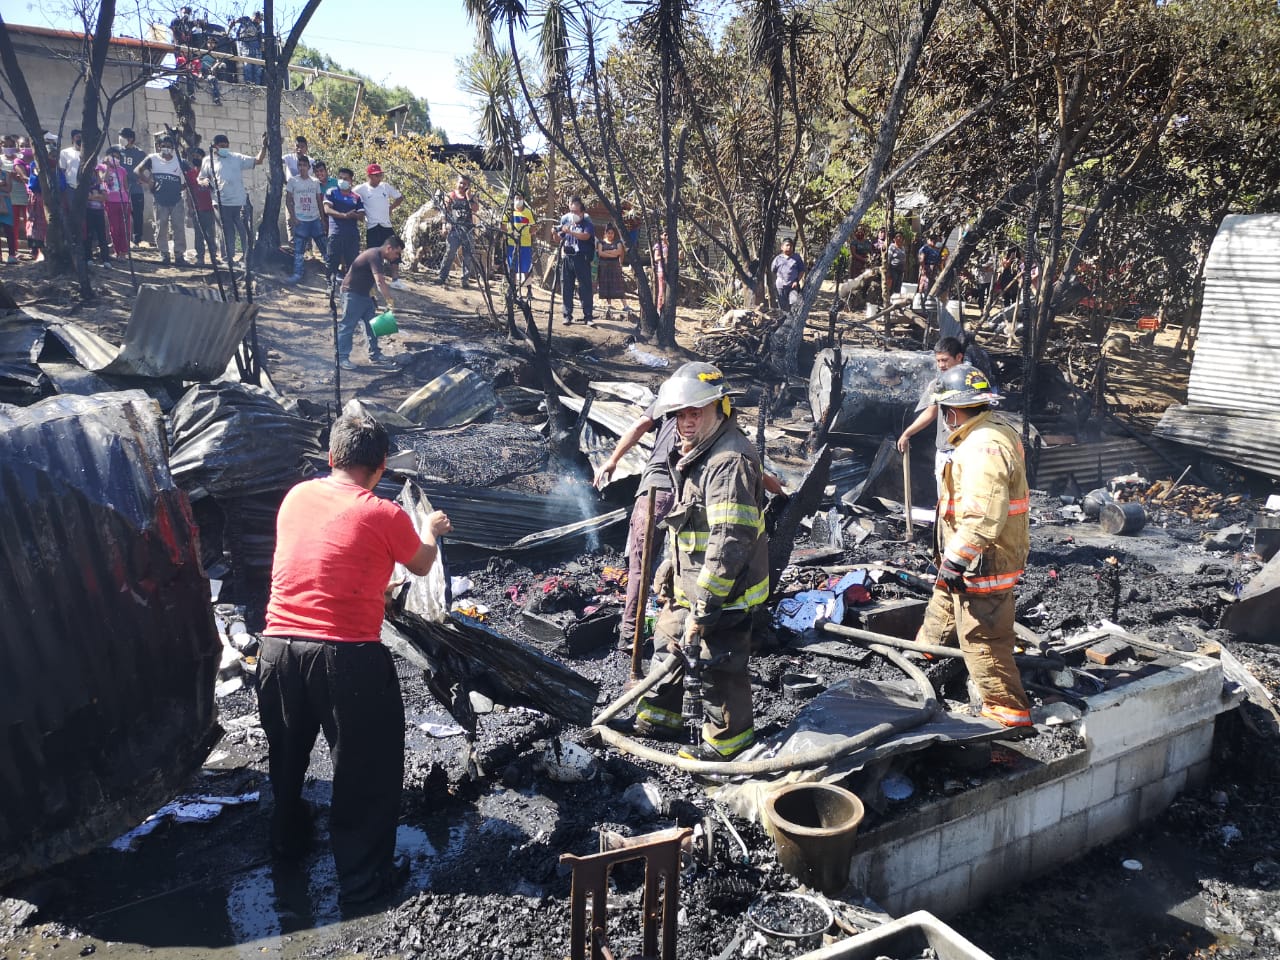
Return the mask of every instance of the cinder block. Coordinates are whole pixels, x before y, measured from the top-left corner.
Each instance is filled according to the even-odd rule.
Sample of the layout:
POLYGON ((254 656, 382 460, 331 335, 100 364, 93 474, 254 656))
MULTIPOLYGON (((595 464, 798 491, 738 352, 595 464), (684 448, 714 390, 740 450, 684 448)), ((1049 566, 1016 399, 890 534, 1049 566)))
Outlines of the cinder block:
POLYGON ((958 821, 948 823, 940 832, 939 870, 946 871, 963 864, 969 864, 979 859, 992 849, 1005 843, 1003 837, 997 843, 994 834, 998 820, 989 815, 990 811, 970 816, 958 821))
POLYGON ((1011 888, 1024 880, 1030 871, 1031 839, 1022 839, 995 849, 973 864, 970 875, 971 899, 975 904, 995 893, 1011 888))
POLYGON ((1087 826, 1086 843, 1090 848, 1104 843, 1133 829, 1137 822, 1140 797, 1137 792, 1128 792, 1115 797, 1087 811, 1087 826))
POLYGON ((1090 806, 1090 798, 1093 782, 1094 770, 1087 770, 1069 777, 1064 781, 1063 810, 1063 816, 1070 816, 1090 806))
POLYGON ((1088 827, 1088 811, 1082 811, 1050 825, 1030 838, 1030 870, 1032 875, 1048 872, 1085 852, 1088 827))
POLYGON ((903 893, 902 899, 907 910, 926 909, 941 918, 961 913, 971 905, 969 901, 971 868, 967 863, 928 879, 903 893))
POLYGON ((919 836, 894 844, 889 848, 881 874, 883 889, 886 893, 898 892, 918 884, 936 875, 939 871, 939 863, 941 830, 936 828, 919 836))
POLYGON ((1211 720, 1200 724, 1180 734, 1169 743, 1165 773, 1170 774, 1182 770, 1210 756, 1215 722, 1211 720))
POLYGON ((1043 831, 1051 825, 1061 820, 1063 810, 1064 784, 1061 780, 1040 786, 1034 791, 1030 826, 1033 834, 1043 831))
POLYGON ((1148 744, 1119 758, 1116 777, 1116 793, 1121 794, 1138 789, 1163 777, 1165 770, 1168 752, 1167 742, 1161 741, 1148 744))
POLYGON ((1162 813, 1185 786, 1187 777, 1187 768, 1182 768, 1158 781, 1147 785, 1140 790, 1139 821, 1145 821, 1162 813))
POLYGON ((1221 697, 1222 676, 1221 663, 1207 658, 1194 658, 1177 664, 1155 674, 1092 697, 1089 712, 1082 722, 1082 729, 1094 762, 1107 760, 1159 739, 1165 739, 1215 716, 1226 706, 1221 697))
POLYGON ((1062 813, 1064 817, 1092 807, 1111 799, 1116 794, 1116 774, 1118 765, 1115 760, 1106 763, 1095 765, 1065 780, 1062 813))

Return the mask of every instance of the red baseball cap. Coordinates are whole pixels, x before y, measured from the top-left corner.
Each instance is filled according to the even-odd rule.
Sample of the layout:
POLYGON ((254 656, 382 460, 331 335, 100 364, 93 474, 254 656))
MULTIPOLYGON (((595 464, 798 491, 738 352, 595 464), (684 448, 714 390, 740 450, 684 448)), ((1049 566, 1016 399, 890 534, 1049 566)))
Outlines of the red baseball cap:
POLYGON ((374 163, 367 166, 366 171, 366 175, 379 175, 383 173, 381 166, 376 163, 374 163))

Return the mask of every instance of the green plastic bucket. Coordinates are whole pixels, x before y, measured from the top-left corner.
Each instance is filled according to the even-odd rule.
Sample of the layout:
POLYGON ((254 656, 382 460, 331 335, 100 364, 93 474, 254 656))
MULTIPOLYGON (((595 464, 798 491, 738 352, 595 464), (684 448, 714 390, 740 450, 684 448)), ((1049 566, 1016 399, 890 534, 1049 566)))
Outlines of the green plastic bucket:
POLYGON ((370 325, 373 332, 376 336, 385 336, 398 332, 398 325, 394 315, 390 309, 372 319, 370 325))

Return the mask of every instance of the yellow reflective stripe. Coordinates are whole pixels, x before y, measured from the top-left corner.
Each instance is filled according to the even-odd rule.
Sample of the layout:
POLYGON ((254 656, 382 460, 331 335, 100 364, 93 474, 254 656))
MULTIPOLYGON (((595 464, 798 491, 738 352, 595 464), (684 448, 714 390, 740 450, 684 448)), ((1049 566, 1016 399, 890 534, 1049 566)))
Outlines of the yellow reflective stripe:
POLYGON ((717 597, 727 597, 732 589, 734 583, 732 579, 721 577, 711 572, 707 567, 703 566, 700 571, 696 582, 698 587, 707 591, 717 597))
POLYGON ((1023 498, 1010 500, 1008 511, 1008 515, 1015 515, 1029 512, 1029 496, 1023 498))
POLYGON ((966 578, 966 587, 970 593, 981 593, 998 592, 1011 589, 1015 586, 1024 571, 1020 569, 1009 573, 980 577, 966 578))
POLYGON ((750 727, 735 736, 724 738, 715 738, 704 735, 702 740, 722 755, 732 755, 753 743, 754 739, 754 728, 750 727))
POLYGON ((710 535, 706 532, 682 531, 676 537, 678 549, 684 553, 705 552, 710 535))
POLYGON ((760 605, 767 601, 769 594, 769 581, 767 577, 761 581, 747 589, 742 595, 725 605, 725 609, 736 610, 746 609, 760 605))
POLYGON ((643 698, 639 702, 636 713, 636 717, 656 726, 672 728, 682 727, 683 719, 681 714, 658 707, 648 700, 643 698))
POLYGON ((739 524, 756 529, 762 529, 763 522, 761 512, 755 505, 729 501, 710 504, 706 507, 707 520, 709 525, 739 524))
POLYGON ((1005 726, 1032 726, 1029 711, 1004 707, 996 705, 984 705, 981 711, 982 716, 996 721, 1005 726))
POLYGON ((982 552, 982 548, 968 543, 962 542, 956 545, 949 545, 945 553, 950 556, 967 561, 971 561, 979 557, 982 552))

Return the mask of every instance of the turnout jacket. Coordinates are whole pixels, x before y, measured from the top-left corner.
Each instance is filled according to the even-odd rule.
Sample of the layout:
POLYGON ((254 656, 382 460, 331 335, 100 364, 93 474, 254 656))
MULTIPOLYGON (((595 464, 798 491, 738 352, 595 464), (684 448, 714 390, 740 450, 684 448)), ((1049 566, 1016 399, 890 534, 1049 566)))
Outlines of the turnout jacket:
POLYGON ((1023 446, 1014 429, 987 411, 962 424, 948 439, 956 448, 944 468, 935 531, 937 554, 967 566, 966 585, 969 593, 994 593, 1013 589, 1022 574, 1029 551, 1029 500, 1023 446))
POLYGON ((682 455, 677 446, 669 457, 677 500, 664 522, 669 532, 676 605, 690 609, 696 624, 713 626, 724 610, 747 610, 766 602, 769 592, 768 553, 763 511, 765 497, 761 464, 754 448, 732 418, 726 418, 715 432, 690 453, 682 455))

